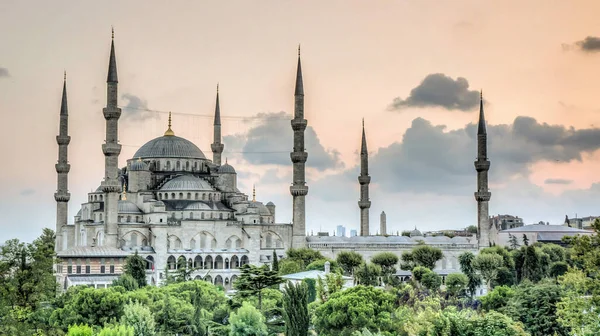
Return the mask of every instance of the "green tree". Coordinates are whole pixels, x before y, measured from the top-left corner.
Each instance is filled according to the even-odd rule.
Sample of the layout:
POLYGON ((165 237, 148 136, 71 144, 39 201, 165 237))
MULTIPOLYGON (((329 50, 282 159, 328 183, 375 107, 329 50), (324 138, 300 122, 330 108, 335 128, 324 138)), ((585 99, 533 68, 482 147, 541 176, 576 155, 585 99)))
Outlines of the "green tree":
POLYGON ((465 252, 459 256, 459 261, 461 272, 467 276, 469 280, 467 288, 468 288, 469 294, 472 298, 475 294, 477 289, 481 283, 481 277, 476 271, 473 265, 473 262, 475 258, 474 254, 470 252, 465 252))
POLYGON ((164 334, 170 335, 180 333, 189 333, 193 324, 193 318, 194 308, 190 303, 176 297, 173 297, 167 290, 162 300, 155 301, 152 306, 152 310, 154 314, 157 327, 158 330, 164 334))
POLYGON ((277 250, 273 250, 272 257, 272 262, 271 269, 276 272, 279 272, 279 264, 278 257, 276 251, 277 250))
POLYGON ((482 304, 483 309, 487 311, 495 310, 500 311, 507 305, 509 300, 514 296, 514 291, 511 287, 505 286, 499 286, 494 288, 491 292, 487 293, 487 295, 480 297, 482 304))
POLYGON ((308 265, 314 261, 320 259, 325 259, 319 251, 307 248, 296 248, 298 249, 290 248, 286 253, 289 259, 298 261, 302 261, 303 265, 308 265))
POLYGON ((596 310, 598 306, 597 299, 589 295, 593 288, 592 281, 595 281, 587 276, 581 270, 573 269, 559 279, 560 285, 564 293, 560 301, 556 304, 557 308, 556 312, 558 321, 561 325, 570 329, 572 335, 581 335, 585 336, 600 335, 600 324, 597 314, 589 313, 596 310))
POLYGON ((83 324, 79 325, 75 325, 69 326, 67 334, 67 336, 93 336, 93 330, 90 326, 83 324))
POLYGON ((377 286, 380 284, 381 268, 380 266, 373 263, 367 263, 363 262, 361 265, 356 268, 355 273, 355 279, 357 283, 362 285, 369 286, 377 286))
POLYGON ((315 270, 324 271, 325 267, 324 266, 326 262, 330 262, 330 271, 333 272, 341 272, 342 270, 337 262, 337 261, 329 259, 319 259, 314 261, 306 267, 307 271, 311 270, 315 270))
POLYGON ((109 326, 102 328, 98 334, 98 336, 138 336, 138 335, 134 333, 134 328, 129 326, 121 325, 118 325, 114 326, 109 326))
POLYGON ((302 283, 295 285, 289 282, 284 287, 283 303, 285 324, 285 336, 307 336, 310 322, 308 308, 308 288, 306 284, 302 283))
POLYGON ((134 331, 134 335, 139 336, 151 336, 155 335, 155 331, 156 327, 155 320, 153 315, 149 308, 145 305, 141 304, 138 302, 130 303, 125 305, 123 309, 123 314, 121 318, 121 324, 132 327, 134 331))
POLYGON ((437 292, 439 289, 442 283, 442 279, 438 274, 433 271, 429 271, 423 275, 423 276, 421 280, 422 285, 432 292, 437 292))
POLYGON ((379 289, 373 287, 360 285, 340 292, 335 293, 330 297, 328 301, 323 303, 316 308, 313 321, 315 329, 318 335, 322 336, 343 335, 350 335, 355 331, 359 331, 365 328, 371 331, 393 332, 394 324, 392 317, 394 310, 394 306, 395 297, 391 294, 379 289))
POLYGON ((474 269, 479 271, 486 283, 488 292, 492 290, 492 283, 496 278, 498 273, 498 269, 502 266, 503 262, 502 257, 496 254, 486 254, 482 253, 475 257, 473 261, 473 265, 474 269))
POLYGON ((478 232, 478 230, 477 226, 473 225, 471 225, 466 228, 466 231, 472 234, 477 234, 478 232))
POLYGON ((123 287, 126 291, 134 291, 138 289, 139 287, 138 283, 134 277, 129 274, 124 273, 112 282, 112 286, 119 286, 123 287))
POLYGON ((447 291, 452 297, 457 298, 465 295, 468 287, 469 280, 467 276, 461 273, 452 273, 447 276, 445 282, 447 291))
POLYGON ((509 234, 509 244, 510 248, 514 250, 515 249, 519 248, 520 245, 519 245, 517 237, 511 234, 509 234))
POLYGON ((401 259, 402 260, 401 267, 404 270, 411 270, 417 266, 423 266, 430 269, 434 269, 437 262, 443 258, 443 254, 441 250, 437 248, 425 245, 416 246, 412 251, 403 253, 401 259))
POLYGON ((343 280, 340 274, 333 273, 325 274, 325 278, 318 277, 317 282, 317 294, 321 302, 326 302, 329 298, 333 294, 342 290, 343 284, 343 280))
POLYGON ((410 237, 411 231, 407 230, 405 230, 401 232, 401 236, 410 237))
POLYGON ((124 274, 127 274, 133 277, 137 283, 139 287, 143 287, 147 285, 146 278, 146 260, 138 255, 137 249, 133 256, 128 256, 125 261, 124 270, 124 274))
POLYGON ((247 264, 240 268, 241 273, 237 280, 233 285, 234 287, 242 297, 250 295, 258 295, 258 307, 262 312, 262 290, 284 282, 284 280, 274 271, 270 270, 268 266, 259 267, 247 264))
POLYGON ((75 286, 69 288, 66 293, 62 295, 56 303, 57 307, 52 313, 50 320, 51 324, 64 330, 67 330, 68 326, 78 324, 86 324, 92 326, 103 326, 104 324, 119 320, 122 314, 125 301, 124 292, 121 287, 115 287, 104 289, 96 289, 88 287, 83 287, 75 286))
POLYGON ((380 266, 382 271, 382 275, 386 276, 390 276, 396 273, 396 265, 398 264, 399 260, 396 254, 389 252, 381 252, 371 257, 371 262, 375 264, 380 266))
POLYGON ((562 261, 557 261, 559 262, 555 262, 550 265, 549 274, 547 274, 551 277, 556 278, 563 275, 568 271, 568 265, 567 263, 562 261))
POLYGON ((363 263, 363 257, 359 253, 352 251, 343 251, 338 254, 336 260, 343 270, 346 275, 353 275, 355 268, 363 263))
POLYGON ((317 280, 308 278, 303 280, 303 282, 307 285, 308 295, 308 303, 311 303, 316 300, 317 294, 317 280))
POLYGON ((302 261, 285 258, 280 261, 278 266, 279 270, 279 275, 283 275, 292 274, 296 273, 301 272, 304 270, 304 265, 302 261))
POLYGON ((523 242, 524 246, 529 246, 529 240, 527 236, 525 235, 527 234, 523 234, 523 242))
POLYGON ((523 279, 527 279, 534 282, 540 281, 545 275, 543 271, 542 265, 542 260, 541 256, 536 247, 532 246, 526 246, 524 248, 522 268, 521 274, 523 279))
POLYGON ((242 306, 236 312, 232 312, 229 319, 230 327, 230 336, 267 336, 268 334, 264 316, 253 306, 247 302, 244 302, 242 306))

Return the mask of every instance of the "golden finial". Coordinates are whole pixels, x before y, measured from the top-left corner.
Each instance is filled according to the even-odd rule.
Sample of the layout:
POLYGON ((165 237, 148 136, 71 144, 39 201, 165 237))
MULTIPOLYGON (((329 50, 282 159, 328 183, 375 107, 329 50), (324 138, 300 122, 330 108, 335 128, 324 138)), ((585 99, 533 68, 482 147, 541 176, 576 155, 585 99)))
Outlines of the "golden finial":
POLYGON ((299 43, 298 48, 298 56, 300 56, 301 52, 301 46, 299 43))
POLYGON ((122 195, 121 199, 124 200, 128 199, 127 198, 127 194, 126 189, 127 191, 127 185, 125 181, 123 187, 122 195))
POLYGON ((66 81, 66 70, 64 70, 64 81, 66 81))
POLYGON ((255 184, 254 186, 253 184, 253 202, 257 201, 256 200, 255 196, 256 196, 255 184))
POLYGON ((166 132, 165 130, 164 136, 173 136, 175 135, 171 128, 171 112, 169 112, 168 124, 168 128, 166 132))
POLYGON ((364 116, 362 119, 362 126, 364 130, 364 116))
POLYGON ((114 39, 114 28, 115 27, 111 26, 112 39, 114 39))

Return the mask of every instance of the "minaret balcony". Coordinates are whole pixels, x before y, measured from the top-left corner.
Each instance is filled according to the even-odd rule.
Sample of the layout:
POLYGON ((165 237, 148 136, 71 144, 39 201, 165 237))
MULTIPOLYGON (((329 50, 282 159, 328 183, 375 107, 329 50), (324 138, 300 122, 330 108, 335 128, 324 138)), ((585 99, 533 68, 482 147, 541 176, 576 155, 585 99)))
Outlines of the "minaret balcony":
POLYGON ((474 193, 475 198, 477 202, 486 202, 490 200, 491 196, 491 192, 487 192, 478 191, 474 193))
POLYGON ((115 155, 119 155, 121 151, 121 145, 116 143, 106 143, 102 145, 102 149, 104 154, 110 156, 115 155))
POLYGON ((121 192, 121 186, 118 180, 106 180, 105 178, 105 180, 101 182, 101 188, 103 192, 108 193, 121 192))
POLYGON ((490 167, 490 161, 486 159, 482 159, 475 161, 474 164, 477 172, 488 171, 490 167))
POLYGON ((224 148, 224 144, 220 143, 213 143, 212 142, 211 147, 212 152, 217 153, 222 153, 224 148))
POLYGON ((116 107, 105 107, 104 109, 103 107, 103 112, 105 119, 109 120, 110 119, 119 119, 121 115, 121 109, 116 107))
POLYGON ((358 205, 360 209, 367 209, 371 207, 371 201, 366 201, 360 200, 362 201, 358 201, 358 205))
POLYGON ((58 202, 68 202, 70 199, 70 193, 66 192, 67 193, 62 192, 58 192, 54 194, 55 201, 58 202))
POLYGON ((296 119, 296 118, 291 120, 291 124, 293 131, 303 131, 306 129, 307 125, 307 120, 305 119, 296 119))
POLYGON ((360 175, 358 178, 359 184, 363 185, 368 184, 370 183, 371 179, 372 178, 368 175, 360 175))
POLYGON ((292 196, 306 196, 308 192, 308 186, 302 185, 294 185, 290 186, 290 192, 292 196))
POLYGON ((70 169, 70 164, 66 163, 57 163, 56 165, 55 163, 56 172, 59 173, 69 173, 70 169))
POLYGON ((57 143, 59 145, 69 145, 71 138, 70 136, 66 135, 60 135, 56 137, 57 143))
POLYGON ((308 153, 303 151, 304 152, 292 152, 290 153, 291 161, 294 163, 303 163, 307 161, 308 153))

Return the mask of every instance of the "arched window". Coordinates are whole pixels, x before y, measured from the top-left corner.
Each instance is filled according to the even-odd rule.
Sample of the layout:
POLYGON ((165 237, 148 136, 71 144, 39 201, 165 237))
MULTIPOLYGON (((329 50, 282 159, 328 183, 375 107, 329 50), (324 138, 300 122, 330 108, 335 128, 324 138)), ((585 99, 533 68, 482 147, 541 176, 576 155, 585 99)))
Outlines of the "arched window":
POLYGON ((140 222, 140 217, 138 216, 135 217, 135 222, 138 223, 140 222))
POLYGON ((164 197, 165 200, 168 199, 168 193, 166 193, 165 192, 164 197))
POLYGON ((207 256, 205 259, 204 265, 204 269, 212 269, 213 267, 213 261, 212 256, 207 256))
POLYGON ((100 201, 103 201, 103 195, 98 196, 100 197, 100 201))
POLYGON ((194 162, 194 170, 197 170, 198 168, 198 162, 194 162))
POLYGON ((271 233, 267 233, 266 240, 266 248, 271 248, 272 246, 272 237, 271 233))
POLYGON ((99 215, 99 221, 102 222, 103 220, 103 216, 101 212, 99 215))
POLYGON ((185 170, 189 170, 190 165, 189 161, 186 161, 186 166, 185 170))
POLYGON ((219 213, 219 219, 221 219, 222 221, 223 217, 223 213, 219 213))
POLYGON ((238 278, 237 275, 233 275, 230 280, 230 283, 233 284, 234 284, 234 283, 237 279, 238 278))
POLYGON ((176 199, 176 194, 175 193, 171 193, 171 199, 176 199))
POLYGON ((194 260, 194 268, 198 268, 198 269, 202 268, 203 263, 202 261, 202 257, 198 256, 196 256, 194 260))
POLYGON ((202 195, 202 199, 203 201, 206 200, 206 195, 204 192, 202 195))
POLYGON ((190 212, 189 218, 192 219, 194 218, 193 212, 190 212))
POLYGON ((193 267, 193 262, 191 258, 189 258, 188 261, 187 265, 188 269, 192 269, 193 267))
POLYGON ((198 200, 199 198, 199 194, 197 193, 195 193, 195 200, 198 200))
POLYGON ((197 248, 196 244, 198 243, 196 241, 193 237, 190 241, 190 249, 194 250, 195 249, 197 248))
POLYGON ((179 199, 183 199, 184 197, 183 193, 179 193, 179 199))
POLYGON ((171 170, 171 163, 172 162, 168 161, 166 163, 166 170, 171 170))
POLYGON ((138 237, 137 232, 136 234, 135 232, 131 234, 131 247, 135 247, 138 246, 138 237))
POLYGON ((99 246, 103 246, 103 242, 104 236, 103 231, 99 231, 97 235, 97 245, 99 246))
POLYGON ((201 212, 201 219, 204 219, 205 217, 205 216, 204 212, 201 212))
POLYGON ((177 261, 177 269, 185 269, 186 267, 186 260, 184 256, 183 255, 179 257, 177 261))
POLYGON ((223 269, 223 259, 220 255, 215 258, 215 269, 223 269))
POLYGON ((155 161, 155 164, 156 170, 160 170, 160 161, 156 160, 158 161, 155 161))
POLYGON ((242 246, 242 241, 241 239, 237 239, 235 243, 235 247, 236 249, 240 249, 242 246))
POLYGON ((216 249, 217 245, 217 243, 216 239, 213 238, 211 242, 211 249, 216 249))
POLYGON ((127 217, 127 221, 128 223, 131 222, 131 217, 129 214, 127 217))
POLYGON ((154 258, 151 256, 147 256, 146 259, 146 269, 150 270, 154 270, 154 258))
POLYGON ((203 279, 206 281, 212 284, 212 277, 209 275, 208 275, 203 279))
POLYGON ((241 260, 240 264, 241 262, 241 266, 248 264, 249 262, 248 256, 244 255, 245 256, 242 256, 241 260))
POLYGON ((208 196, 209 201, 213 201, 211 200, 213 199, 212 194, 209 193, 208 196))
POLYGON ((171 256, 168 257, 167 262, 168 269, 171 270, 175 269, 176 263, 175 257, 171 255, 171 256))
POLYGON ((215 283, 213 283, 217 286, 223 286, 223 278, 219 275, 218 274, 215 278, 215 283))
POLYGON ((231 260, 230 264, 231 268, 235 269, 239 268, 239 259, 238 257, 234 255, 231 259, 231 260))
POLYGON ((98 199, 97 195, 94 195, 94 201, 97 201, 98 199))
POLYGON ((180 161, 177 161, 176 164, 176 170, 180 170, 181 169, 181 165, 180 161))

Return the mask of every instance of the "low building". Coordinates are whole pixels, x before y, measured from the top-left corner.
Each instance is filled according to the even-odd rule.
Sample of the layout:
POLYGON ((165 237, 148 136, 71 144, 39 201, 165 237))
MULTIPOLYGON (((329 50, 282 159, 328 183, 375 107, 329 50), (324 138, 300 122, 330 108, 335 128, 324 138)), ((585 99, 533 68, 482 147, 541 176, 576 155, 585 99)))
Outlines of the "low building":
POLYGON ((516 241, 520 246, 524 245, 523 241, 523 237, 526 236, 530 245, 537 242, 546 243, 552 243, 560 245, 564 245, 563 240, 564 237, 570 237, 580 235, 591 235, 595 233, 589 230, 585 230, 559 225, 547 225, 534 224, 500 231, 498 234, 497 244, 503 246, 509 246, 511 245, 510 241, 512 236, 516 237, 516 241))
POLYGON ((575 218, 570 218, 566 217, 563 225, 569 227, 570 227, 587 230, 592 230, 592 225, 597 218, 600 218, 600 216, 592 216, 582 217, 580 218, 576 216, 575 218))
MULTIPOLYGON (((325 271, 315 270, 305 271, 297 273, 282 276, 283 279, 287 280, 293 284, 299 283, 307 279, 312 279, 316 281, 320 278, 324 280, 326 275, 330 273, 330 262, 325 262, 325 271)), ((349 288, 354 286, 354 281, 352 277, 342 275, 343 288, 349 288)), ((282 289, 285 284, 282 284, 281 287, 282 289)))
POLYGON ((499 215, 490 217, 490 224, 495 225, 501 230, 505 230, 524 226, 523 219, 517 216, 509 215, 499 215))

